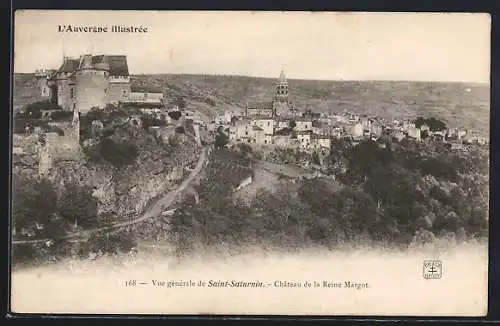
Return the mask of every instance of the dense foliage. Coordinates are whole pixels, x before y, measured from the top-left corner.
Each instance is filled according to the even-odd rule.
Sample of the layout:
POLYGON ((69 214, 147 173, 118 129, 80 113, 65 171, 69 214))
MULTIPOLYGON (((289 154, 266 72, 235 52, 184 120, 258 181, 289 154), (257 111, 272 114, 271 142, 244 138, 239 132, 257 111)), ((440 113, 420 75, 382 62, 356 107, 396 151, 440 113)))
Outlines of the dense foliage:
POLYGON ((446 129, 447 127, 445 123, 444 122, 433 117, 429 118, 418 117, 415 121, 415 126, 418 128, 425 124, 429 127, 429 130, 434 132, 437 131, 442 131, 446 129))
POLYGON ((240 150, 228 155, 225 150, 218 153, 215 160, 216 166, 209 170, 208 181, 199 188, 201 203, 185 202, 183 208, 177 210, 172 219, 178 253, 185 254, 197 246, 233 246, 238 247, 254 244, 292 248, 309 244, 323 245, 331 248, 340 244, 357 244, 376 243, 393 246, 407 246, 413 243, 429 242, 438 237, 454 237, 457 241, 487 236, 488 224, 488 153, 486 148, 477 148, 468 153, 458 153, 447 150, 439 144, 413 142, 408 140, 397 143, 388 142, 383 144, 368 140, 355 145, 347 139, 334 141, 332 153, 326 161, 328 172, 336 177, 336 181, 318 178, 299 181, 297 186, 289 185, 274 192, 260 191, 250 205, 241 203, 230 196, 235 187, 246 175, 237 172, 237 166, 251 166, 251 162, 242 161, 241 156, 250 151, 240 150))
MULTIPOLYGON (((12 222, 13 232, 17 239, 58 239, 65 235, 67 231, 75 227, 86 228, 98 226, 96 200, 92 196, 92 189, 80 186, 76 183, 66 183, 59 194, 54 184, 47 179, 29 179, 17 174, 13 179, 12 222)), ((52 244, 43 243, 36 245, 18 245, 14 246, 16 262, 31 261, 37 258, 43 258, 43 254, 49 254, 49 245, 51 254, 60 249, 60 244, 64 247, 66 243, 56 242, 52 244)))

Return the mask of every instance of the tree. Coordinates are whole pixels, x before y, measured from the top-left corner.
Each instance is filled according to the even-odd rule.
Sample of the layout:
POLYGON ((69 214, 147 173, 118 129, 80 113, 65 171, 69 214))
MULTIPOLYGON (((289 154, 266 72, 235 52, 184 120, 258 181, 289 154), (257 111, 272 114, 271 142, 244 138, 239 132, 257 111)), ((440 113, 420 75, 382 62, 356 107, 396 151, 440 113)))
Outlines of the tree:
POLYGON ((218 130, 215 137, 215 145, 216 147, 221 148, 225 147, 228 142, 229 138, 223 131, 219 130, 218 130))
POLYGON ((319 156, 317 152, 313 152, 312 155, 312 160, 313 164, 320 165, 321 165, 321 162, 319 156))
POLYGON ((290 120, 289 124, 289 128, 292 129, 296 127, 296 123, 295 120, 290 120))
POLYGON ((179 120, 182 114, 181 111, 171 111, 169 112, 168 113, 169 117, 176 121, 179 120))
POLYGON ((134 163, 138 155, 138 150, 137 146, 132 143, 121 143, 115 142, 108 138, 103 138, 100 142, 100 146, 99 151, 100 155, 107 161, 118 167, 125 165, 129 165, 134 163))
POLYGON ((24 229, 34 231, 36 237, 56 237, 64 232, 62 225, 56 220, 57 208, 57 195, 53 186, 49 180, 45 179, 38 180, 30 179, 17 175, 13 179, 13 188, 12 209, 13 227, 18 235, 24 229), (36 227, 37 224, 43 228, 36 227))
POLYGON ((92 195, 92 188, 87 186, 82 186, 72 182, 73 183, 66 184, 65 189, 59 201, 59 205, 58 206, 61 217, 70 223, 74 223, 80 226, 87 227, 97 226, 97 200, 92 195))

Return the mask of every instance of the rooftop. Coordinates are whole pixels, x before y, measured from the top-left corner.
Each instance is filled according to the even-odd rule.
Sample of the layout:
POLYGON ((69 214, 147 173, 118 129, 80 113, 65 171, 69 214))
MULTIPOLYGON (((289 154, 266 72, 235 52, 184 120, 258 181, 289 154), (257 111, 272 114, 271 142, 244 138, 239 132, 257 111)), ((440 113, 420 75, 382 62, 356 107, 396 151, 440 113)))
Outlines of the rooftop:
POLYGON ((264 102, 248 102, 247 104, 247 108, 250 109, 273 109, 273 102, 271 101, 268 101, 264 102))
MULTIPOLYGON (((95 55, 97 56, 92 56, 91 60, 93 65, 100 64, 107 64, 109 67, 109 71, 110 75, 115 76, 129 76, 129 72, 127 63, 127 59, 125 55, 95 55)), ((58 72, 72 73, 78 70, 80 63, 80 58, 69 58, 65 57, 62 65, 58 70, 58 72)))
POLYGON ((327 135, 312 134, 311 137, 313 139, 328 139, 331 138, 327 135))

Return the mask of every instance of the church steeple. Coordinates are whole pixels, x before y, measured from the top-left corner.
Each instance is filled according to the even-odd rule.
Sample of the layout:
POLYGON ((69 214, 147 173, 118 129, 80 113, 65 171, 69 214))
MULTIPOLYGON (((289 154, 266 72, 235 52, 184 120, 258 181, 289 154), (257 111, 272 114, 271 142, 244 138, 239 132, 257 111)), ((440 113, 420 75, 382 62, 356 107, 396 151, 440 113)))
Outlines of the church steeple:
POLYGON ((285 75, 283 69, 280 74, 279 81, 279 83, 285 84, 287 83, 285 75))
POLYGON ((274 100, 280 102, 287 102, 288 100, 288 83, 285 76, 283 69, 280 74, 279 78, 276 84, 274 100))

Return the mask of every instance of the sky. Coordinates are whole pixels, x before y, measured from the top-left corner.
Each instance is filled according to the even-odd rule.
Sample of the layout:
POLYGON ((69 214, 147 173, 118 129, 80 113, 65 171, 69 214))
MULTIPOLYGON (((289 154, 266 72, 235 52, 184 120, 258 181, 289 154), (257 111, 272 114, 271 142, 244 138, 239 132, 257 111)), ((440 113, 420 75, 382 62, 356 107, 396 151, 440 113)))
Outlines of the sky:
POLYGON ((276 78, 283 69, 289 79, 348 80, 410 80, 490 83, 490 16, 485 14, 449 13, 388 13, 260 12, 132 11, 45 11, 26 10, 16 11, 14 26, 14 72, 30 72, 42 68, 54 69, 60 67, 63 56, 78 56, 82 53, 127 55, 130 74, 174 73, 241 75, 276 78), (87 26, 140 26, 149 28, 147 33, 58 33, 58 25, 87 26))

